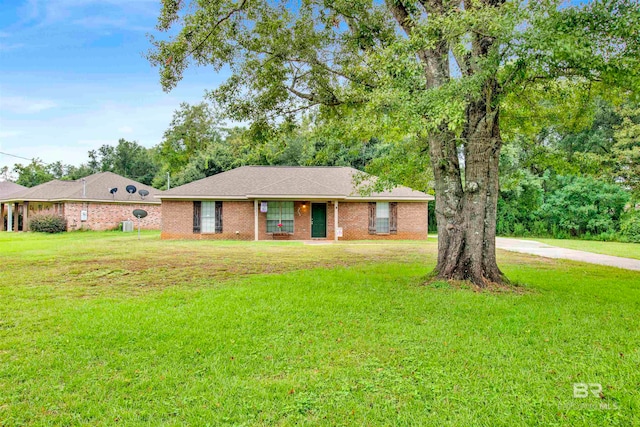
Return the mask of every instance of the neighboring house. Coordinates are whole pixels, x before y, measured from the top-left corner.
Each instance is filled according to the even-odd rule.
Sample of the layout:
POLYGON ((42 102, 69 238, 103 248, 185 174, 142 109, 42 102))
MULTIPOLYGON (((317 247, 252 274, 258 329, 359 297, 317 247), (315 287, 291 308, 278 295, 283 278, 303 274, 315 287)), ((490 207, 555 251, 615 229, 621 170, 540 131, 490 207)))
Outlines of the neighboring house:
POLYGON ((54 180, 31 188, 27 188, 0 198, 0 205, 5 205, 14 212, 11 221, 13 231, 18 231, 18 210, 23 213, 24 230, 28 230, 28 219, 38 214, 56 214, 67 218, 67 230, 108 230, 117 228, 121 222, 127 220, 138 221, 132 213, 134 209, 144 209, 149 215, 139 221, 142 229, 161 229, 161 209, 160 202, 156 197, 162 191, 110 172, 102 172, 74 181, 54 180), (135 192, 130 194, 127 190, 128 185, 135 187, 135 192))
POLYGON ((162 201, 162 238, 266 240, 285 238, 298 240, 319 239, 427 239, 428 202, 433 196, 404 187, 397 187, 390 191, 361 196, 354 185, 354 176, 362 173, 350 167, 301 167, 245 166, 165 191, 158 196, 162 201))
MULTIPOLYGON (((8 181, 0 181, 0 201, 8 197, 12 194, 16 193, 27 188, 21 185, 8 181)), ((8 214, 7 210, 4 205, 0 205, 0 231, 4 231, 6 229, 8 220, 8 214)), ((13 211, 11 214, 13 215, 13 211)), ((18 214, 21 215, 21 213, 18 214)))

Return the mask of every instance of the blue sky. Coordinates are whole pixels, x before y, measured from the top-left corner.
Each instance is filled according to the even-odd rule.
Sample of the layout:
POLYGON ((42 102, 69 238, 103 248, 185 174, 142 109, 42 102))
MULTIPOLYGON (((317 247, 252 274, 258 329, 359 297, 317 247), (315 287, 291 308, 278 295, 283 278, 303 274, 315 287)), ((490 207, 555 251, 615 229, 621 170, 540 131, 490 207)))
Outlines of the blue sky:
MULTIPOLYGON (((205 89, 215 88, 225 78, 206 68, 192 68, 185 75, 185 79, 168 95, 160 87, 157 69, 152 68, 143 55, 150 47, 146 34, 154 32, 160 5, 160 0, 0 0, 0 151, 30 158, 37 157, 46 162, 61 161, 71 164, 78 164, 87 160, 87 151, 105 144, 116 144, 119 137, 137 141, 148 148, 159 142, 180 102, 197 103, 203 99, 205 89)), ((0 166, 28 162, 0 154, 0 166)))

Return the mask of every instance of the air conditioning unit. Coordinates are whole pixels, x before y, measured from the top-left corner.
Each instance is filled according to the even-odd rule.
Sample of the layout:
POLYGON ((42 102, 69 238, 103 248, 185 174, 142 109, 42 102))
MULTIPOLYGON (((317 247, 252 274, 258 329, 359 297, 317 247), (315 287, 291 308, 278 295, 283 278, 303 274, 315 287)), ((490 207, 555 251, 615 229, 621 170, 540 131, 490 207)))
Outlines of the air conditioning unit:
POLYGON ((122 221, 122 228, 123 232, 133 232, 134 230, 134 225, 133 221, 126 220, 128 221, 122 221))

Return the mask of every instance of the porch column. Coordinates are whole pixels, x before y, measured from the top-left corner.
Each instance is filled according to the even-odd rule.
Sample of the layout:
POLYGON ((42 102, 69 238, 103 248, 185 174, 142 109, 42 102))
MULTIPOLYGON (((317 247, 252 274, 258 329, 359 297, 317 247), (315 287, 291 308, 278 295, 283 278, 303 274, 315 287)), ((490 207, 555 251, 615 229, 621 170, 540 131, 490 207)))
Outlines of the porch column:
POLYGON ((15 208, 14 215, 14 221, 13 228, 15 232, 18 232, 19 230, 19 204, 16 202, 14 205, 14 210, 15 208))
POLYGON ((0 203, 0 231, 5 231, 4 220, 4 209, 5 205, 4 203, 0 203))
POLYGON ((13 221, 13 212, 12 208, 13 204, 9 203, 5 206, 7 206, 7 232, 12 232, 13 230, 13 225, 12 227, 13 221))
POLYGON ((23 231, 29 231, 28 220, 28 216, 29 202, 27 201, 26 200, 23 204, 23 231))
POLYGON ((339 213, 338 204, 338 200, 335 200, 334 203, 334 241, 338 242, 338 223, 339 225, 338 217, 339 213))
POLYGON ((258 228, 259 224, 259 204, 258 200, 254 200, 254 240, 257 241, 259 240, 259 232, 258 228))

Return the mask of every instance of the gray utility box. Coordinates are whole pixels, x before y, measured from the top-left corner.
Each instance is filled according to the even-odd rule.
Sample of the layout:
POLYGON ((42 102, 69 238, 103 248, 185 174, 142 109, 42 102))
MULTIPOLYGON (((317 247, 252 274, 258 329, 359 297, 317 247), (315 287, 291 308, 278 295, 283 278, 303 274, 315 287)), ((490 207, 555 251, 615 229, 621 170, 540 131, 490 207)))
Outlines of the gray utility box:
POLYGON ((122 228, 123 232, 133 232, 134 230, 134 225, 133 221, 127 220, 122 222, 122 228))

